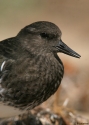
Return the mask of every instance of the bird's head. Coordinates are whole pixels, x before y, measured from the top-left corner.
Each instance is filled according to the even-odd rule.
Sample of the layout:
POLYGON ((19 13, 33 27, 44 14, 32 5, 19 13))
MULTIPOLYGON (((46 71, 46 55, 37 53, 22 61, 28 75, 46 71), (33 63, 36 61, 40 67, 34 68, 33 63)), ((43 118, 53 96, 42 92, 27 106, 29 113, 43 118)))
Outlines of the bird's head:
POLYGON ((19 40, 20 38, 23 44, 27 49, 31 51, 32 50, 37 52, 41 52, 43 51, 57 53, 59 52, 64 53, 71 56, 78 58, 80 58, 80 55, 67 46, 61 39, 61 34, 62 36, 61 30, 54 24, 50 22, 44 21, 38 21, 40 22, 36 22, 29 25, 25 27, 18 33, 17 38, 18 36, 19 40))

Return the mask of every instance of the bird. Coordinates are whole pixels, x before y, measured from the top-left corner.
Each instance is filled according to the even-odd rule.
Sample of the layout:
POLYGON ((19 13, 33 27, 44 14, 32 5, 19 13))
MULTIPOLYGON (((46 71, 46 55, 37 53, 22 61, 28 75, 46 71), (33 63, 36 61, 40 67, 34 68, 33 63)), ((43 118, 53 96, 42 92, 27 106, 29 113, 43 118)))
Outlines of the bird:
POLYGON ((58 26, 51 22, 47 21, 38 21, 26 26, 22 29, 20 31, 15 37, 8 38, 4 40, 0 41, 0 105, 0 109, 2 113, 0 113, 0 117, 6 117, 10 115, 16 115, 20 112, 23 112, 27 110, 31 110, 32 109, 45 101, 56 92, 60 84, 64 74, 64 67, 62 62, 59 56, 58 57, 58 53, 62 53, 78 58, 82 57, 81 56, 73 50, 66 45, 61 39, 62 33, 58 26))

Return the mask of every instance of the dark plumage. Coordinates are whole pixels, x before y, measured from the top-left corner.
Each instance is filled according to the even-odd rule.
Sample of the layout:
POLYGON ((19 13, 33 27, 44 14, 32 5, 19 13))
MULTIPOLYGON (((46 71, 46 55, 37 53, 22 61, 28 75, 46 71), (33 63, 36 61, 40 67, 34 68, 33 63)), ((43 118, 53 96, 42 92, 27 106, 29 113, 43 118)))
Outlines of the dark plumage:
POLYGON ((64 68, 62 63, 60 59, 57 55, 58 52, 62 52, 69 55, 79 58, 81 56, 75 52, 68 47, 67 45, 62 42, 61 37, 61 32, 59 28, 54 24, 50 22, 42 21, 39 22, 36 22, 23 28, 17 35, 16 37, 9 38, 0 42, 0 54, 1 58, 0 85, 0 102, 1 104, 5 104, 10 106, 15 107, 18 109, 31 109, 48 99, 51 95, 55 93, 59 86, 63 77, 64 72, 64 68))

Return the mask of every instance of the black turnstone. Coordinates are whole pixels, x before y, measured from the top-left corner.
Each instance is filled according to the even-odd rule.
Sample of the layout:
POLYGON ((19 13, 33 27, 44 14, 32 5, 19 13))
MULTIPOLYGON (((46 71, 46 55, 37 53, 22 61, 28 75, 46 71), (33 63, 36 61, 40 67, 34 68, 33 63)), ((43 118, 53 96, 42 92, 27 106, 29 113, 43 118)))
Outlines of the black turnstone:
POLYGON ((48 99, 48 98, 56 92, 60 84, 63 77, 64 71, 63 63, 60 59, 57 54, 59 52, 78 58, 80 58, 80 55, 68 47, 61 39, 61 30, 54 24, 50 22, 44 21, 40 21, 31 24, 25 27, 14 37, 6 39, 0 42, 0 62, 1 66, 0 73, 0 117, 5 117, 11 115, 11 116, 16 115, 23 111, 23 112, 26 110, 31 109, 37 106, 48 99))

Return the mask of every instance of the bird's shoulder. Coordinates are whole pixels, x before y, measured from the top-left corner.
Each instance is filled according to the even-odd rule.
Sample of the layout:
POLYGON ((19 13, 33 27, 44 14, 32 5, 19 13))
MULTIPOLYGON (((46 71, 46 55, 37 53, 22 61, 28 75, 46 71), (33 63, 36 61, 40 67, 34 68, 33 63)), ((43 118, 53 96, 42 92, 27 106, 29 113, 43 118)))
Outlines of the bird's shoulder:
POLYGON ((17 55, 19 49, 20 50, 21 50, 20 47, 19 43, 20 45, 20 43, 18 39, 16 38, 18 37, 13 37, 11 38, 10 38, 0 41, 0 57, 3 57, 15 59, 17 55))

